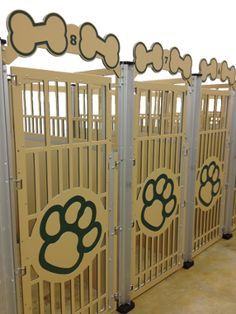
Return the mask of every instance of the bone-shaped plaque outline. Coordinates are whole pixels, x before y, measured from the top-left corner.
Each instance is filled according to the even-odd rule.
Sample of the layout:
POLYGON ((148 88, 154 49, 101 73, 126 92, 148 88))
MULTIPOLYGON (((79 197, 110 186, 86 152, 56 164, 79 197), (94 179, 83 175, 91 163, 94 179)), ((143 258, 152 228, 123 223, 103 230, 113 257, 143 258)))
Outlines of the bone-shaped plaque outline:
POLYGON ((134 59, 135 67, 138 73, 143 74, 147 70, 148 66, 151 66, 152 70, 157 73, 161 71, 163 69, 164 61, 164 50, 162 46, 159 42, 155 42, 151 45, 150 49, 147 49, 146 45, 142 42, 140 41, 134 45, 133 51, 133 55, 134 59), (136 62, 137 58, 137 52, 136 54, 137 47, 140 45, 142 45, 144 48, 146 52, 146 54, 151 53, 152 53, 154 47, 157 45, 161 48, 162 52, 162 67, 161 65, 160 69, 156 69, 153 63, 153 61, 150 61, 150 62, 146 64, 145 69, 142 71, 139 69, 136 62))
POLYGON ((106 67, 104 68, 114 69, 118 66, 120 59, 120 44, 118 38, 113 34, 111 33, 107 34, 103 39, 101 36, 100 37, 96 28, 93 24, 89 22, 85 22, 80 26, 80 30, 79 43, 78 42, 80 55, 85 61, 91 61, 95 59, 96 59, 97 55, 101 57, 102 59, 103 65, 106 67), (95 50, 93 57, 90 58, 86 56, 83 52, 83 49, 81 49, 81 44, 83 39, 82 32, 84 27, 88 25, 93 28, 96 34, 97 39, 102 41, 105 45, 108 37, 112 36, 116 41, 118 45, 117 56, 117 61, 115 65, 116 66, 110 66, 106 61, 106 56, 100 52, 96 49, 95 50))
MULTIPOLYGON (((51 13, 45 16, 43 20, 43 22, 36 23, 29 13, 23 10, 14 10, 8 17, 7 22, 7 26, 9 33, 10 43, 14 49, 19 55, 27 57, 27 56, 31 56, 36 50, 38 46, 43 45, 45 44, 48 51, 50 54, 58 56, 63 55, 66 51, 68 47, 67 31, 67 27, 66 23, 62 17, 59 14, 55 13, 51 13), (14 32, 12 28, 11 21, 13 17, 18 14, 21 14, 26 16, 31 22, 32 23, 32 27, 42 26, 46 26, 47 24, 48 19, 52 17, 56 17, 61 20, 65 27, 64 40, 65 38, 65 48, 59 53, 51 49, 49 42, 46 40, 38 42, 35 42, 31 51, 27 53, 21 51, 15 46, 13 38, 14 32)), ((24 35, 27 36, 27 34, 24 35)))
POLYGON ((204 58, 200 60, 199 67, 199 73, 203 74, 202 75, 202 82, 205 82, 209 76, 211 80, 216 80, 218 73, 218 63, 216 59, 217 58, 211 58, 211 59, 208 64, 207 60, 204 58), (209 67, 214 66, 215 68, 215 75, 211 72, 206 73, 208 74, 203 73, 203 63, 207 64, 205 66, 209 68, 209 67), (211 64, 214 62, 214 65, 211 64))
POLYGON ((226 60, 225 60, 221 63, 220 72, 220 77, 221 81, 225 82, 227 80, 230 85, 233 85, 235 82, 235 77, 236 71, 235 66, 228 66, 228 64, 226 60), (234 73, 233 80, 231 80, 231 78, 229 74, 231 74, 232 70, 234 73), (226 72, 228 73, 225 73, 226 72))
POLYGON ((179 72, 181 72, 181 75, 183 79, 189 79, 191 77, 192 73, 192 58, 190 54, 186 54, 182 56, 181 55, 179 49, 177 47, 173 47, 170 49, 169 56, 169 72, 174 75, 178 73, 179 72), (173 51, 177 51, 179 58, 182 62, 186 62, 185 60, 186 56, 188 58, 190 58, 190 62, 191 62, 189 74, 187 77, 185 74, 185 70, 179 66, 177 67, 176 71, 173 70, 172 65, 173 61, 172 60, 173 57, 172 56, 173 51))

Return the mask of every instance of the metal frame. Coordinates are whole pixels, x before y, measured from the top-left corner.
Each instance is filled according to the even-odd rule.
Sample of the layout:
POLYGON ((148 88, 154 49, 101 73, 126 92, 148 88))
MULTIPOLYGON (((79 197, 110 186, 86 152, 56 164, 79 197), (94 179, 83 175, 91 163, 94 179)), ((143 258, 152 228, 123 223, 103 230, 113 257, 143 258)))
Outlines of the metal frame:
POLYGON ((133 63, 123 62, 121 64, 121 77, 119 81, 120 86, 119 91, 118 118, 118 144, 119 152, 118 156, 119 176, 119 256, 119 272, 118 276, 119 288, 119 299, 118 301, 119 305, 123 305, 130 304, 131 267, 131 240, 132 218, 132 179, 133 157, 133 121, 134 99, 134 67, 133 63))
POLYGON ((188 176, 186 184, 187 184, 186 193, 186 212, 185 235, 184 260, 184 267, 187 268, 191 267, 193 264, 192 258, 193 240, 193 227, 195 204, 195 186, 196 178, 197 158, 199 135, 200 121, 201 99, 201 75, 197 74, 192 76, 192 84, 188 92, 188 102, 186 110, 186 136, 188 151, 188 165, 187 170, 188 176))
POLYGON ((11 150, 10 131, 10 125, 9 104, 8 93, 7 70, 2 61, 2 45, 0 41, 0 130, 1 134, 0 139, 0 214, 0 291, 0 312, 6 314, 12 314, 17 313, 16 282, 14 268, 14 250, 13 243, 14 245, 13 234, 12 202, 11 193, 11 161, 12 159, 10 155, 11 150))
POLYGON ((232 235, 232 221, 234 202, 234 191, 235 185, 236 169, 235 165, 236 155, 236 122, 235 124, 236 118, 236 91, 232 89, 230 99, 230 111, 229 116, 231 120, 230 122, 229 137, 229 151, 230 149, 229 155, 228 176, 228 182, 226 182, 227 195, 225 205, 225 221, 223 229, 223 237, 227 239, 228 237, 229 239, 232 235))

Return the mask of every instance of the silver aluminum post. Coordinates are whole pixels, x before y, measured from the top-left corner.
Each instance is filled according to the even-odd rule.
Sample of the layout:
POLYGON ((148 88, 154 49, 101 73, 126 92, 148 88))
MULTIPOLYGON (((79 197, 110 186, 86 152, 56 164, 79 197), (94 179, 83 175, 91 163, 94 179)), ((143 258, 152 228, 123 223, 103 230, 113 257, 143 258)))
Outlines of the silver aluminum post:
POLYGON ((10 139, 9 131, 9 109, 7 73, 6 67, 3 63, 2 56, 2 50, 3 48, 2 41, 0 38, 0 135, 1 133, 0 140, 0 313, 9 314, 17 313, 16 289, 14 269, 13 237, 12 224, 11 201, 10 169, 10 158, 9 154, 10 150, 9 137, 10 139))
POLYGON ((184 263, 183 267, 187 269, 193 266, 192 254, 193 246, 193 224, 194 220, 195 200, 195 186, 196 180, 197 162, 197 158, 199 138, 200 121, 201 99, 201 75, 197 74, 192 75, 192 83, 190 87, 188 93, 188 102, 186 108, 186 140, 188 148, 188 162, 187 171, 188 175, 186 185, 186 213, 185 234, 184 259, 184 263))
POLYGON ((236 159, 236 91, 232 90, 230 98, 230 108, 229 115, 230 119, 229 140, 229 154, 228 177, 227 175, 228 181, 226 185, 227 193, 225 206, 225 221, 223 229, 223 239, 230 239, 232 236, 232 222, 234 202, 234 192, 236 176, 236 169, 235 165, 236 159))
POLYGON ((122 313, 126 313, 134 307, 134 303, 130 299, 131 273, 131 243, 132 221, 132 179, 133 157, 133 123, 134 101, 134 64, 131 62, 121 62, 121 77, 119 80, 119 91, 118 114, 118 158, 119 190, 119 251, 119 275, 118 282, 119 286, 118 307, 118 311, 122 313))

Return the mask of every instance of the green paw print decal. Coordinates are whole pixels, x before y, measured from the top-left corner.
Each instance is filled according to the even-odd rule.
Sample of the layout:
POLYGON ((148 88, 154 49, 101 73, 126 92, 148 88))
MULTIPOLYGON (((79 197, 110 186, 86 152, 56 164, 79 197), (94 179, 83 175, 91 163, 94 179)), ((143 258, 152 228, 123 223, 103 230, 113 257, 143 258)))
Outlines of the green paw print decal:
POLYGON ((168 218, 173 214, 176 208, 177 204, 177 198, 174 192, 175 185, 172 179, 166 174, 162 173, 156 179, 149 179, 146 183, 143 189, 142 193, 143 207, 141 213, 141 221, 144 226, 150 230, 156 232, 160 230, 163 226, 168 218))
POLYGON ((86 253, 90 252, 97 246, 102 234, 102 226, 100 222, 96 221, 97 213, 97 209, 95 203, 91 201, 87 200, 83 197, 78 195, 69 199, 64 206, 58 204, 54 205, 47 210, 42 219, 40 225, 40 236, 43 242, 39 252, 39 262, 42 268, 52 273, 59 274, 69 274, 76 270, 80 265, 86 253))
POLYGON ((220 168, 214 160, 213 160, 209 163, 204 165, 200 173, 199 184, 200 184, 198 192, 198 198, 201 204, 205 206, 205 207, 209 207, 212 203, 214 198, 216 197, 220 190, 221 183, 220 174, 220 168))

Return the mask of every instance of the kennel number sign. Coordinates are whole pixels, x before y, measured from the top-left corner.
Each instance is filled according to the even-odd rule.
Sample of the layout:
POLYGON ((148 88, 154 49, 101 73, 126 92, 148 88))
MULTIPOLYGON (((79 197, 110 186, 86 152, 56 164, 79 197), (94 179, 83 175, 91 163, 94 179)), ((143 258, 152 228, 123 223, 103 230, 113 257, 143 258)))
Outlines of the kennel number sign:
MULTIPOLYGON (((86 61, 91 61, 96 58, 100 58, 107 69, 112 70, 120 78, 120 44, 118 38, 113 34, 109 34, 102 38, 93 24, 85 22, 79 26, 72 24, 67 24, 61 16, 55 13, 51 13, 45 16, 42 22, 36 23, 32 17, 27 12, 20 10, 16 10, 10 14, 7 21, 8 34, 8 45, 5 49, 3 55, 5 64, 10 64, 19 56, 27 57, 33 54, 38 47, 47 49, 52 55, 59 56, 65 53, 71 53, 76 54, 86 61)), ((165 70, 172 74, 180 73, 184 80, 189 80, 192 74, 192 57, 188 54, 182 55, 177 47, 169 49, 164 49, 160 43, 154 41, 149 50, 143 42, 139 42, 134 46, 133 53, 133 59, 137 73, 143 74, 149 66, 155 72, 165 70)), ((207 78, 214 80, 219 79, 224 82, 227 81, 231 85, 235 84, 236 70, 234 66, 229 66, 227 61, 219 62, 213 57, 209 63, 204 57, 199 64, 199 72, 202 76, 202 81, 205 82, 207 78)))
POLYGON ((37 47, 46 48, 52 55, 59 56, 67 52, 72 53, 79 54, 84 60, 89 61, 93 60, 98 57, 101 58, 103 63, 106 68, 111 69, 117 74, 119 70, 119 58, 120 46, 118 38, 114 34, 109 34, 102 38, 98 33, 94 25, 90 23, 85 23, 79 26, 71 24, 67 25, 63 18, 59 15, 55 13, 48 14, 42 21, 44 22, 36 23, 30 15, 24 11, 21 10, 12 12, 8 18, 7 25, 9 33, 8 42, 18 55, 25 57, 31 55, 36 51, 37 47))

